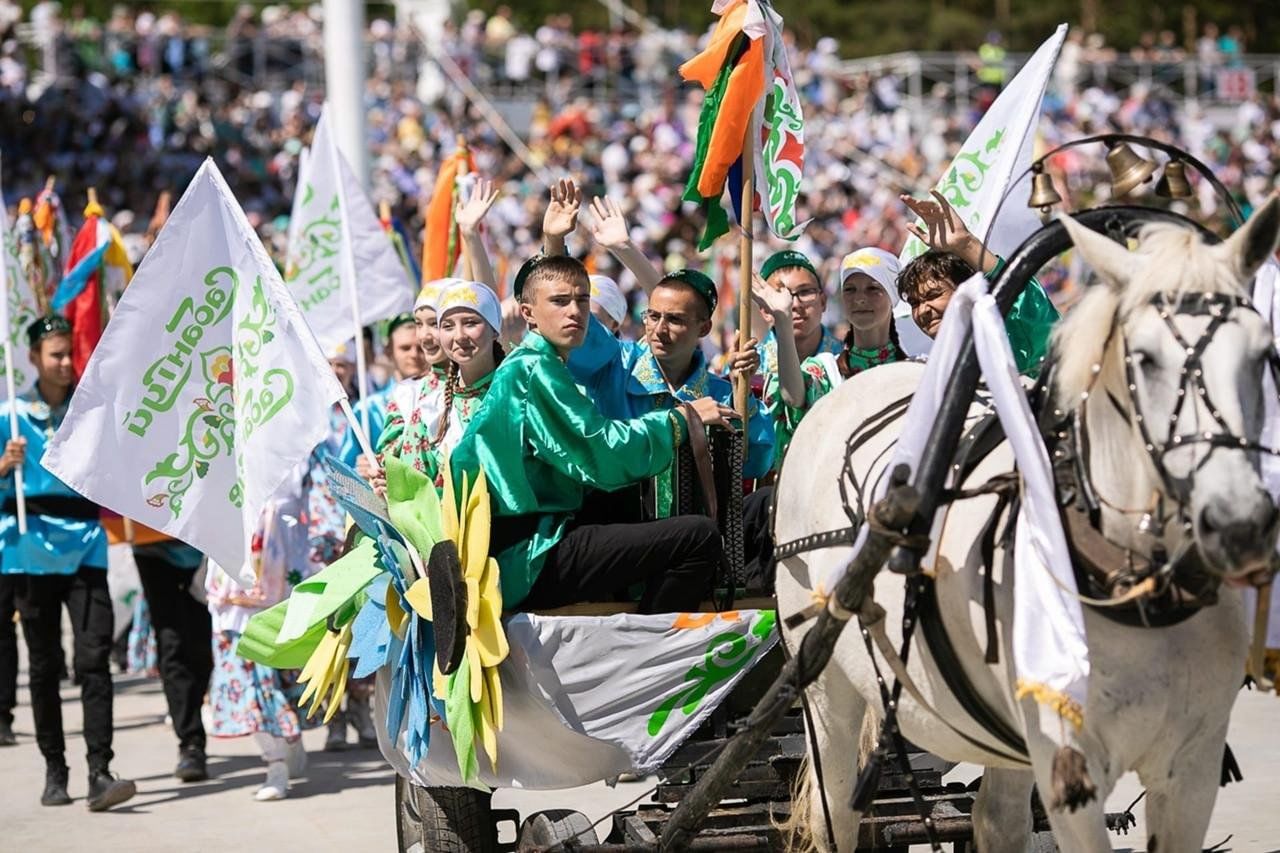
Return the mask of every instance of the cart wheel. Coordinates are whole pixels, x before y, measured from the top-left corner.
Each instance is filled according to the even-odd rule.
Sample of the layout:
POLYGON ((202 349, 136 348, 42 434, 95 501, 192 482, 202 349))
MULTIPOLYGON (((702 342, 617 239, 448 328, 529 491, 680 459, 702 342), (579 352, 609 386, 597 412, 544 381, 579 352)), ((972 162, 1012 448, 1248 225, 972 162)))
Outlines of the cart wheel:
POLYGON ((520 829, 518 840, 518 850, 539 849, 559 842, 571 840, 593 845, 599 844, 599 840, 590 821, 584 814, 573 810, 557 809, 535 813, 526 819, 520 829))
POLYGON ((491 813, 491 795, 470 788, 417 786, 397 774, 396 781, 397 810, 396 820, 399 849, 402 853, 497 853, 497 832, 491 813))

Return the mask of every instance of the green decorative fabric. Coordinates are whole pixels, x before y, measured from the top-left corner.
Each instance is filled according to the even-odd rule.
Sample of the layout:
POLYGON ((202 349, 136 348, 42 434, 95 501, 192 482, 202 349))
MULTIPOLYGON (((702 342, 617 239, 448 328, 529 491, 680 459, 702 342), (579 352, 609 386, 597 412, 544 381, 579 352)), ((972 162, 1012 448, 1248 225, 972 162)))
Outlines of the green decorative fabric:
POLYGON ((414 548, 424 560, 428 558, 434 547, 443 537, 441 506, 434 483, 434 479, 418 471, 409 463, 390 456, 383 462, 386 478, 388 515, 396 529, 414 548))
POLYGON ((287 599, 270 608, 255 614, 250 618, 236 648, 236 652, 239 656, 275 669, 302 669, 325 634, 326 628, 324 621, 317 622, 302 636, 287 643, 277 643, 278 633, 284 622, 289 603, 287 599))
POLYGON ((706 217, 706 225, 698 245, 698 251, 705 251, 721 236, 729 232, 729 218, 718 197, 705 199, 698 191, 698 185, 706 160, 715 123, 733 70, 736 66, 736 59, 742 51, 747 36, 740 34, 728 53, 733 60, 727 61, 717 76, 711 88, 706 91, 699 118, 692 169, 682 199, 698 204, 706 217))
POLYGON ((1048 353, 1051 331, 1060 315, 1038 280, 1033 279, 1017 299, 1005 319, 1005 324, 1015 361, 1019 372, 1033 378, 1038 376, 1041 364, 1048 353))
POLYGON ((500 566, 503 599, 507 607, 516 607, 528 594, 548 551, 562 538, 564 525, 581 507, 587 489, 612 491, 657 475, 672 463, 676 443, 669 410, 658 410, 627 421, 606 419, 575 383, 565 363, 549 342, 536 333, 529 333, 523 344, 508 355, 495 373, 490 392, 508 405, 482 407, 450 457, 456 483, 465 471, 471 478, 483 467, 493 502, 494 530, 502 529, 503 517, 523 516, 532 533, 496 556, 500 566))

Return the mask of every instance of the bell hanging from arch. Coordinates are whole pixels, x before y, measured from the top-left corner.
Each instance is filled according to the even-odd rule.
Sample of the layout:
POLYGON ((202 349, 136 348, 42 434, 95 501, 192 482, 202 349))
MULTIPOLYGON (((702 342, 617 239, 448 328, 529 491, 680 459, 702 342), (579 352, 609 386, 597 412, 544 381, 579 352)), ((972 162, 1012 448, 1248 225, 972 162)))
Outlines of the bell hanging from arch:
POLYGON ((1106 161, 1112 176, 1112 198, 1120 198, 1127 195, 1141 184, 1147 182, 1157 169, 1157 164, 1139 155, 1126 143, 1118 143, 1110 148, 1106 156, 1106 161))
POLYGON ((1165 167, 1164 172, 1155 189, 1156 194, 1164 198, 1177 199, 1189 198, 1194 194, 1186 176, 1186 167, 1184 161, 1173 159, 1165 167))
POLYGON ((1032 183, 1032 190, 1027 206, 1038 210, 1042 221, 1048 221, 1052 208, 1062 202, 1062 198, 1054 186, 1051 176, 1043 171, 1042 165, 1038 164, 1033 168, 1032 183))

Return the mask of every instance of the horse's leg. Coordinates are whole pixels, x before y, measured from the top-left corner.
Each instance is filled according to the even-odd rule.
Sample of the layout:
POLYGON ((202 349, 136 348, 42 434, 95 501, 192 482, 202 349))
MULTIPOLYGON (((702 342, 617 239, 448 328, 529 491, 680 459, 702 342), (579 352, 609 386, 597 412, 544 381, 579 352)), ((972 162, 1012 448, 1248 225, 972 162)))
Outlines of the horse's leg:
POLYGON ((1216 731, 1183 744, 1159 767, 1150 767, 1144 763, 1137 768, 1141 780, 1147 788, 1146 807, 1146 821, 1148 829, 1148 850, 1169 853, 1180 851, 1201 851, 1220 784, 1220 777, 1226 734, 1226 725, 1216 731))
POLYGON ((828 820, 837 843, 837 853, 851 853, 856 847, 861 815, 852 811, 849 806, 860 760, 859 737, 866 708, 865 702, 844 673, 832 662, 807 690, 809 713, 806 723, 810 740, 809 749, 807 803, 796 805, 802 808, 807 806, 809 831, 815 848, 826 853, 833 850, 829 841, 828 820), (817 748, 817 761, 813 756, 815 744, 817 748), (821 764, 821 777, 817 774, 821 764))
POLYGON ((1052 710, 1047 710, 1028 697, 1022 700, 1026 736, 1037 787, 1046 806, 1055 841, 1060 850, 1084 853, 1112 850, 1105 819, 1105 803, 1114 786, 1117 774, 1114 768, 1115 762, 1108 757, 1099 741, 1085 732, 1081 739, 1089 745, 1085 748, 1088 773, 1097 793, 1089 803, 1072 811, 1051 807, 1054 757, 1059 745, 1043 733, 1041 715, 1049 715, 1043 723, 1052 729, 1062 725, 1052 710))
POLYGON ((972 813, 975 849, 988 853, 1023 853, 1028 849, 1032 829, 1031 792, 1035 782, 1033 771, 987 768, 984 772, 972 813))

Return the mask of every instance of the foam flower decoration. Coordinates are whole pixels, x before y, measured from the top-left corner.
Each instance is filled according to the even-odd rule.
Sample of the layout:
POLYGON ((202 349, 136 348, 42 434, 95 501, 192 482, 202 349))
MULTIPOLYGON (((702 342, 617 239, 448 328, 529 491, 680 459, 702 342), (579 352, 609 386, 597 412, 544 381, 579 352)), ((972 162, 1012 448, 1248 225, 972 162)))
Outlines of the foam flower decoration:
POLYGON ((307 685, 298 703, 307 707, 307 718, 313 717, 327 698, 328 704, 323 720, 327 725, 340 707, 346 692, 350 663, 347 654, 352 641, 352 623, 350 619, 342 627, 329 627, 304 667, 298 681, 307 685))

